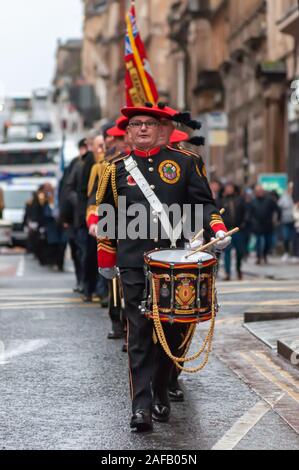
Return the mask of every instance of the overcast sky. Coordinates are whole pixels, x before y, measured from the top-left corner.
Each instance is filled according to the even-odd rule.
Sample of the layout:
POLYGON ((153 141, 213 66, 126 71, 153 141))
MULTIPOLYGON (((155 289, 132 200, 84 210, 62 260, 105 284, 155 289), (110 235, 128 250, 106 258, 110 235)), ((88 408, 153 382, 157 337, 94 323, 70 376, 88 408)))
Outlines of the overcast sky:
POLYGON ((23 92, 31 91, 33 88, 49 86, 54 74, 55 54, 57 39, 77 38, 82 36, 82 19, 83 15, 82 0, 11 0, 7 1, 1 0, 0 11, 0 91, 5 88, 6 93, 23 92))

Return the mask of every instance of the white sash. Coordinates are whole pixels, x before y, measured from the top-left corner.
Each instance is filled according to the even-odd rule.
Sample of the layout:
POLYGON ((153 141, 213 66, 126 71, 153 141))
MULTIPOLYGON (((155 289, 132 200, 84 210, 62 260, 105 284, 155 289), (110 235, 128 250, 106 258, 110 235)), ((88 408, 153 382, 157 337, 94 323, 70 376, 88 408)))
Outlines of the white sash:
MULTIPOLYGON (((174 231, 172 227, 167 214, 164 209, 162 204, 139 169, 137 163, 132 156, 131 156, 124 161, 126 169, 130 175, 131 175, 149 203, 153 211, 153 215, 157 215, 165 232, 170 240, 172 248, 176 248, 176 242, 180 235, 180 233, 177 237, 174 236, 174 231)), ((180 222, 180 232, 182 231, 180 222)), ((177 231, 178 227, 174 230, 177 231)))

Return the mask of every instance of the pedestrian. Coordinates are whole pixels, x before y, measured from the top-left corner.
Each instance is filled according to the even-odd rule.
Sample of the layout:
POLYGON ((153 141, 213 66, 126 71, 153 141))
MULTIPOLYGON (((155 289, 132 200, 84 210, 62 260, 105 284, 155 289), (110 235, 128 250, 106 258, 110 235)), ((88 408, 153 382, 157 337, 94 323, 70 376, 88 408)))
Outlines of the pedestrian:
MULTIPOLYGON (((77 230, 75 221, 76 217, 76 196, 72 198, 73 195, 68 193, 67 188, 67 182, 74 169, 80 162, 80 156, 76 156, 71 162, 69 166, 65 169, 63 177, 60 183, 59 192, 59 213, 60 221, 65 231, 67 242, 70 248, 71 257, 74 267, 76 280, 76 284, 73 289, 73 292, 83 294, 84 289, 83 286, 83 276, 82 261, 80 258, 80 248, 77 243, 77 230)), ((87 147, 85 139, 79 142, 79 153, 86 151, 87 147)))
POLYGON ((4 195, 3 190, 0 186, 0 219, 2 219, 4 207, 5 207, 4 204, 4 195))
POLYGON ((287 262, 291 257, 293 253, 292 253, 295 235, 294 205, 293 194, 293 185, 294 184, 290 183, 287 190, 279 200, 278 204, 281 210, 281 220, 282 234, 284 245, 284 254, 282 258, 282 262, 287 262))
POLYGON ((223 186, 219 180, 212 180, 210 184, 210 187, 214 198, 216 202, 218 208, 221 208, 221 201, 224 189, 223 186))
POLYGON ((99 136, 93 133, 89 137, 89 139, 84 139, 79 142, 80 157, 74 166, 66 182, 65 190, 71 202, 76 209, 75 212, 74 225, 76 233, 76 244, 78 248, 78 255, 81 262, 83 293, 82 301, 87 302, 92 302, 93 298, 93 294, 97 293, 103 300, 103 306, 106 305, 107 291, 107 284, 105 279, 99 278, 97 264, 97 247, 96 240, 89 234, 86 222, 86 214, 88 198, 88 185, 90 174, 100 147, 103 145, 103 138, 95 139, 99 136), (98 282, 100 282, 101 291, 99 292, 98 282), (96 146, 97 141, 99 145, 97 149, 96 146))
MULTIPOLYGON (((97 234, 97 229, 98 217, 96 205, 96 195, 103 172, 107 164, 127 155, 130 151, 125 139, 126 132, 116 125, 106 130, 105 139, 105 144, 107 141, 108 147, 104 156, 104 160, 97 163, 93 166, 90 177, 88 187, 88 199, 86 220, 90 235, 96 240, 97 234)), ((117 292, 114 292, 113 281, 108 279, 109 297, 109 306, 108 311, 111 322, 111 329, 108 334, 107 339, 112 340, 120 339, 124 338, 124 329, 125 331, 124 319, 119 292, 119 286, 117 286, 117 292), (115 294, 116 296, 116 306, 115 303, 115 294)), ((121 124, 127 124, 127 120, 124 117, 117 121, 121 124)), ((127 352, 126 342, 123 347, 123 351, 127 352)))
POLYGON ((266 265, 268 262, 268 258, 273 246, 273 236, 275 225, 275 217, 280 221, 280 210, 277 204, 273 199, 264 189, 261 185, 257 185, 255 189, 255 197, 251 203, 249 209, 249 218, 252 230, 256 237, 256 252, 257 258, 256 262, 259 266, 263 260, 266 265))
POLYGON ((243 280, 242 266, 245 250, 245 244, 244 229, 246 228, 247 218, 247 208, 245 198, 240 194, 240 190, 232 183, 225 184, 225 186, 220 205, 225 211, 223 217, 224 223, 229 231, 238 226, 241 230, 232 237, 232 244, 225 250, 225 270, 226 274, 225 281, 231 281, 231 260, 232 250, 235 250, 236 254, 236 267, 237 275, 239 280, 243 280))
POLYGON ((244 254, 243 259, 247 260, 252 250, 252 244, 251 246, 252 236, 252 230, 250 218, 249 216, 251 203, 253 199, 254 192, 252 188, 246 188, 244 192, 245 206, 246 217, 244 223, 242 231, 243 232, 244 248, 244 254))
MULTIPOLYGON (((153 341, 153 323, 140 314, 139 306, 144 298, 145 282, 144 269, 144 253, 157 248, 169 248, 170 242, 160 237, 153 239, 148 231, 147 236, 134 239, 116 236, 114 240, 102 239, 101 244, 105 263, 101 266, 103 274, 111 276, 115 268, 115 263, 119 267, 125 302, 125 311, 128 323, 128 345, 132 408, 131 428, 141 432, 152 430, 152 419, 161 422, 169 421, 170 414, 170 405, 168 391, 170 379, 174 366, 173 362, 167 357, 161 346, 153 341)), ((172 119, 170 114, 156 107, 145 108, 124 108, 123 113, 129 120, 127 131, 133 150, 131 155, 145 179, 162 203, 170 206, 175 203, 183 208, 184 204, 203 204, 205 229, 211 230, 222 239, 218 244, 218 249, 225 249, 230 242, 225 236, 226 228, 216 207, 212 195, 202 177, 194 157, 174 149, 159 146, 160 118, 172 119)), ((143 220, 145 228, 148 220, 152 220, 154 224, 159 224, 158 219, 153 215, 148 201, 127 169, 123 160, 108 166, 104 172, 101 189, 98 194, 98 203, 117 207, 121 196, 126 197, 126 205, 128 209, 137 202, 144 207, 147 213, 147 220, 143 220)), ((164 326, 168 343, 174 354, 179 354, 179 350, 185 330, 180 324, 168 325, 164 326)), ((123 227, 122 218, 117 220, 120 230, 126 230, 132 220, 128 213, 123 227)), ((184 247, 187 241, 183 237, 177 244, 184 247)))

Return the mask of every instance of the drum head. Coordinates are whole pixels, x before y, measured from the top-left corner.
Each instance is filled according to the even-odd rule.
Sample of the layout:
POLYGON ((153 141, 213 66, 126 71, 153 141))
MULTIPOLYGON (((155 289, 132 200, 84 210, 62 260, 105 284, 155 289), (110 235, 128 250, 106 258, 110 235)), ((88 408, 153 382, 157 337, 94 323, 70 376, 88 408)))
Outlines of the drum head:
POLYGON ((191 257, 187 258, 187 256, 191 254, 191 250, 177 249, 160 250, 147 254, 147 258, 152 262, 171 264, 173 263, 178 265, 179 264, 188 265, 188 264, 192 265, 197 264, 204 264, 210 261, 215 260, 215 258, 212 254, 205 252, 198 253, 191 256, 191 257))

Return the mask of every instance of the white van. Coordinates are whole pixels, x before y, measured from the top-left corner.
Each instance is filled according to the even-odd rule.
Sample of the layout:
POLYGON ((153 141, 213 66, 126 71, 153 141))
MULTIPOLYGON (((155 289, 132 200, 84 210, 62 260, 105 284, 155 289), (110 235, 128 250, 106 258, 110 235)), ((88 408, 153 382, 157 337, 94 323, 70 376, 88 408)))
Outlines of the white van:
POLYGON ((25 211, 26 204, 32 197, 33 192, 36 190, 36 186, 18 185, 7 185, 3 187, 4 193, 4 202, 3 219, 8 222, 12 223, 12 241, 14 245, 18 245, 22 246, 26 245, 27 235, 24 231, 23 227, 23 223, 25 211))
POLYGON ((12 244, 12 224, 11 222, 0 219, 0 246, 11 246, 12 244))

